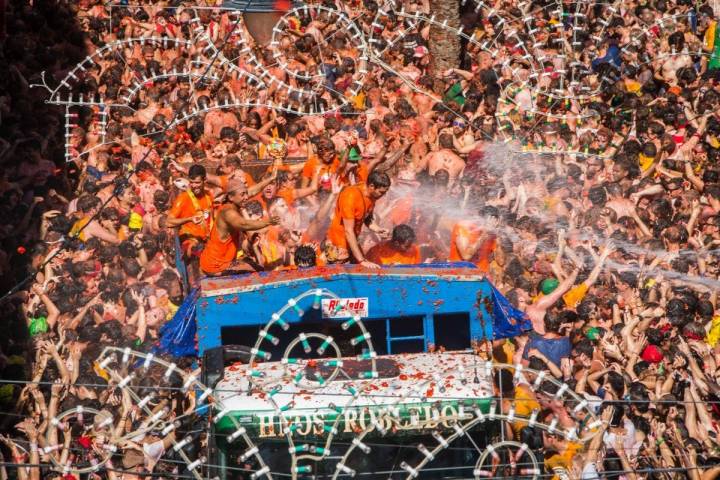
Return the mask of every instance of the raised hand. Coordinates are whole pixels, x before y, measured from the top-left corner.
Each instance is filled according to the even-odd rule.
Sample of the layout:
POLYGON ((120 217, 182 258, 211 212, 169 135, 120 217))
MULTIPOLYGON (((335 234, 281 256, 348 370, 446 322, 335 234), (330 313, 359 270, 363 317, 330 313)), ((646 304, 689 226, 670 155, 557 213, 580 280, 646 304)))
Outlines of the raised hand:
POLYGON ((340 179, 338 176, 334 176, 332 177, 331 178, 331 192, 335 195, 339 194, 342 189, 342 184, 340 179))
POLYGON ((51 387, 51 395, 54 396, 59 396, 62 392, 65 387, 65 386, 60 379, 55 380, 55 381, 51 387))
POLYGON ((608 240, 601 248, 600 252, 600 256, 601 260, 604 260, 608 258, 611 254, 615 252, 616 248, 614 241, 610 240, 608 240))

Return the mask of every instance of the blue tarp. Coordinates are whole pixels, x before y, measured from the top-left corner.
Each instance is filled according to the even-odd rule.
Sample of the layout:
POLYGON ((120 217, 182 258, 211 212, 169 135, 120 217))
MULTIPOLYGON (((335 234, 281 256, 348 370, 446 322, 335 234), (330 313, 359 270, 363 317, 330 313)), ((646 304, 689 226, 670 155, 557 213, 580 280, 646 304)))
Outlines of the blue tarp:
POLYGON ((524 313, 513 307, 507 299, 490 283, 493 299, 493 310, 492 314, 493 320, 493 339, 502 339, 515 337, 531 329, 532 325, 530 321, 524 313))
POLYGON ((194 288, 185 299, 174 316, 169 322, 162 326, 159 332, 159 340, 157 345, 153 349, 153 353, 158 354, 167 354, 176 357, 197 356, 197 351, 195 338, 197 329, 195 319, 195 311, 196 305, 200 292, 198 288, 194 288))

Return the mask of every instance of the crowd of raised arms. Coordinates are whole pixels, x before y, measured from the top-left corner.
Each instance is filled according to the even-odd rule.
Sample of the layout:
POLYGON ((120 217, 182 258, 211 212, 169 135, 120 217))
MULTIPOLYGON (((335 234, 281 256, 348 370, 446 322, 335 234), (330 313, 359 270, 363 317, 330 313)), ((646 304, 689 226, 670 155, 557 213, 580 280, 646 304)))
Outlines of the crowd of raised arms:
MULTIPOLYGON (((0 478, 42 479, 81 478, 52 468, 45 433, 55 415, 81 404, 114 414, 117 434, 135 428, 137 410, 94 363, 108 344, 148 352, 183 301, 184 283, 231 273, 296 269, 350 263, 374 270, 384 265, 460 261, 473 263, 533 323, 531 332, 494 345, 494 359, 546 372, 569 385, 602 415, 604 432, 586 446, 524 426, 511 433, 543 456, 546 476, 562 466, 572 478, 668 478, 711 479, 720 473, 720 314, 716 314, 720 253, 720 34, 717 5, 685 0, 627 0, 615 3, 503 0, 462 6, 462 55, 454 68, 435 70, 429 2, 406 2, 403 9, 421 20, 411 20, 374 1, 324 4, 350 19, 365 37, 374 36, 379 61, 367 61, 357 41, 332 12, 299 13, 290 19, 278 47, 284 61, 280 64, 266 45, 234 41, 251 38, 226 10, 175 0, 111 6, 92 0, 63 3, 7 1, 0 64, 0 263, 4 333, 0 338, 0 417, 2 424, 0 478), (81 59, 118 40, 146 37, 170 40, 127 43, 76 72, 75 92, 113 104, 102 123, 98 106, 77 108, 66 137, 62 107, 49 103, 46 89, 29 86, 44 79, 54 88, 81 59), (320 70, 319 92, 312 102, 323 115, 303 115, 270 106, 304 101, 292 90, 320 70), (259 68, 240 51, 247 46, 277 81, 252 84, 242 72, 260 76, 259 68), (178 256, 187 266, 187 280, 176 268, 178 256), (194 43, 200 27, 206 43, 194 43), (246 106, 214 108, 227 102, 246 106), (350 90, 362 74, 361 89, 350 90)), ((172 478, 183 472, 169 444, 176 433, 151 432, 123 442, 110 467, 82 476, 94 479, 172 478)), ((522 398, 523 406, 567 418, 573 412, 520 383, 505 394, 522 398)), ((182 414, 194 392, 167 392, 176 416, 182 414)), ((193 369, 192 360, 178 360, 178 368, 193 369)), ((66 440, 62 458, 75 456, 66 440)))

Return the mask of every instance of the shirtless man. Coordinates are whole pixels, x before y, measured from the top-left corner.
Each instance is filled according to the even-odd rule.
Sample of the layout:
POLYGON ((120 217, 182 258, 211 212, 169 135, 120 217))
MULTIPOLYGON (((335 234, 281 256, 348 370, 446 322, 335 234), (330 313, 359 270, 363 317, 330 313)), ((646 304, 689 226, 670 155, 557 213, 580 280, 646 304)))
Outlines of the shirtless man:
POLYGON ((437 99, 432 94, 432 90, 434 82, 431 76, 423 76, 418 81, 419 87, 423 89, 423 92, 413 92, 412 102, 419 115, 424 115, 430 112, 435 104, 437 103, 437 99))
POLYGON ((479 142, 476 141, 471 129, 469 128, 467 119, 458 117, 452 122, 453 138, 453 145, 456 150, 461 153, 468 153, 476 149, 479 142))
POLYGON ((102 227, 97 218, 95 217, 100 207, 101 203, 99 198, 88 195, 83 195, 78 200, 77 205, 78 213, 80 218, 75 222, 70 231, 69 236, 85 242, 91 238, 97 238, 102 241, 116 245, 122 243, 115 232, 111 232, 102 227))
MULTIPOLYGON (((205 117, 204 126, 204 137, 207 139, 218 139, 221 131, 224 127, 229 127, 238 130, 240 126, 240 123, 235 114, 230 111, 225 111, 221 109, 217 109, 215 110, 209 111, 205 117)), ((222 103, 225 99, 229 100, 229 96, 224 99, 219 95, 218 98, 218 102, 222 103)))
POLYGON ((541 150, 548 150, 552 151, 557 150, 567 150, 567 143, 560 137, 558 127, 551 123, 548 123, 542 128, 539 140, 541 150))
MULTIPOLYGON (((302 121, 306 124, 309 131, 310 137, 315 136, 323 134, 325 127, 324 128, 325 119, 323 115, 307 115, 301 118, 297 121, 302 121)), ((323 102, 321 98, 318 102, 318 106, 323 106, 323 102)))
POLYGON ((655 71, 660 70, 660 79, 666 82, 671 86, 676 86, 678 83, 677 72, 680 68, 692 66, 692 60, 685 49, 685 39, 682 32, 675 32, 668 37, 668 43, 670 50, 664 61, 660 60, 662 66, 655 71))
POLYGON ((371 88, 367 93, 368 103, 372 105, 366 112, 366 122, 365 126, 366 130, 370 131, 370 123, 375 120, 381 121, 389 113, 391 113, 389 109, 384 102, 382 92, 380 88, 371 88))
POLYGON ((418 172, 427 168, 429 176, 433 176, 440 170, 447 170, 449 177, 448 188, 452 187, 457 179, 462 176, 464 170, 465 164, 464 160, 453 151, 453 137, 450 133, 440 134, 439 141, 440 149, 426 155, 416 170, 418 172))
POLYGON ((147 105, 147 107, 137 111, 135 115, 136 118, 145 125, 148 125, 153 119, 157 113, 159 113, 161 109, 159 104, 160 96, 160 92, 157 88, 152 88, 147 91, 145 98, 147 105))
POLYGON ((534 331, 541 335, 545 334, 545 326, 544 321, 547 311, 566 293, 567 293, 574 284, 580 271, 579 268, 575 268, 550 294, 543 296, 534 303, 530 303, 531 299, 529 295, 522 289, 514 289, 508 294, 508 298, 516 297, 518 309, 525 312, 532 324, 534 331))
POLYGON ((249 198, 247 189, 241 180, 235 179, 229 182, 227 189, 227 195, 228 203, 222 206, 218 212, 207 243, 200 256, 200 267, 203 273, 210 275, 219 275, 229 271, 248 271, 253 269, 247 262, 237 259, 237 253, 240 245, 242 232, 258 230, 279 223, 279 217, 271 217, 266 220, 259 219, 255 220, 245 218, 240 211, 249 198))

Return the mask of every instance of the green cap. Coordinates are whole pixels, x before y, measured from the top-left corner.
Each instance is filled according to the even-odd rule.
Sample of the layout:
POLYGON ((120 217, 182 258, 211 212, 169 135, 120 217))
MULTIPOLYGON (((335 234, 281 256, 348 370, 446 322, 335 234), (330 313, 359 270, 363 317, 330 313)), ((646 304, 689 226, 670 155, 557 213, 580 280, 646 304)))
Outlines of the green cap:
POLYGON ((361 155, 360 155, 355 147, 351 147, 348 154, 348 161, 355 163, 359 162, 361 159, 361 155))
POLYGON ((46 317, 43 316, 31 319, 29 327, 29 332, 31 336, 35 336, 44 333, 48 331, 48 326, 46 317))
POLYGON ((599 338, 600 334, 600 331, 598 327, 590 327, 586 332, 586 337, 591 340, 595 340, 599 338))
POLYGON ((558 279, 552 278, 546 278, 541 282, 540 289, 543 294, 547 295, 551 293, 558 287, 559 283, 558 279))

